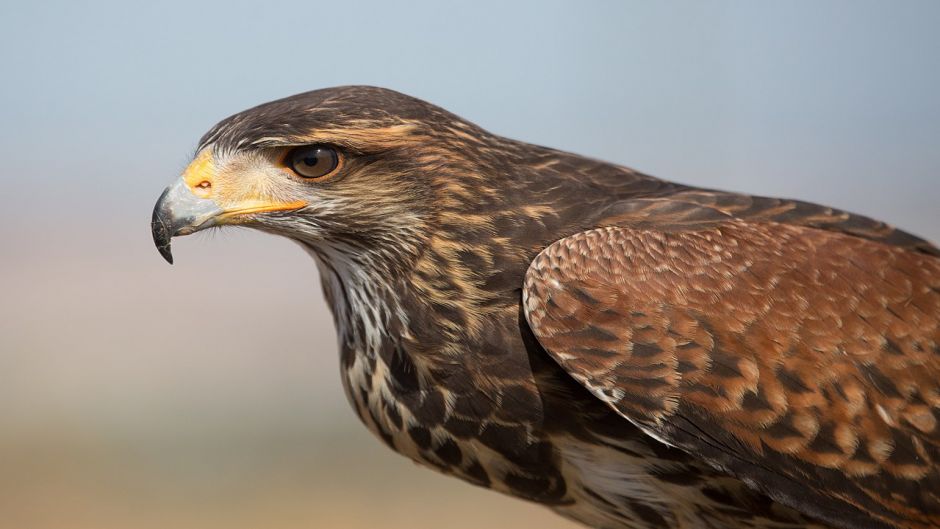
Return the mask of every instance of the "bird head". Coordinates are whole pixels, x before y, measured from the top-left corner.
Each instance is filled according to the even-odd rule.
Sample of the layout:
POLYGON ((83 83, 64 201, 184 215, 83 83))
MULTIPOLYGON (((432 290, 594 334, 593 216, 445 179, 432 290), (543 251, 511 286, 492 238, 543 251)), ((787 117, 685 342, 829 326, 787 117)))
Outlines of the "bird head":
POLYGON ((401 266, 419 253, 429 233, 429 227, 441 204, 435 198, 444 186, 457 193, 460 187, 448 173, 480 174, 481 170, 458 144, 486 136, 482 130, 435 106, 391 90, 356 86, 317 90, 270 102, 234 115, 218 123, 200 141, 193 160, 176 181, 166 188, 153 210, 152 233, 160 253, 172 264, 170 238, 217 226, 241 225, 297 239, 317 251, 381 260, 401 266))

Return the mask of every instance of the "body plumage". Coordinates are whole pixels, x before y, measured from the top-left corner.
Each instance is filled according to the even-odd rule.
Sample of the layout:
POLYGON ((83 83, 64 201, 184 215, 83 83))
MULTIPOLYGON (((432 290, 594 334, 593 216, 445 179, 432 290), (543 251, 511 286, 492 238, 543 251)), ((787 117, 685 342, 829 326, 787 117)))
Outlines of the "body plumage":
POLYGON ((368 87, 345 87, 311 92, 259 106, 222 121, 203 138, 197 151, 205 163, 181 180, 201 200, 179 215, 165 193, 154 212, 154 238, 168 256, 169 237, 224 223, 242 223, 298 241, 316 260, 339 334, 343 388, 362 422, 391 448, 418 462, 482 486, 547 505, 566 517, 600 528, 725 527, 937 527, 940 523, 936 413, 940 367, 940 251, 926 241, 864 217, 808 203, 691 188, 596 160, 498 137, 437 107, 391 91, 368 87), (309 145, 338 153, 332 171, 310 178, 290 160, 301 159, 316 169, 309 145), (828 366, 834 376, 819 376, 819 367, 828 366))

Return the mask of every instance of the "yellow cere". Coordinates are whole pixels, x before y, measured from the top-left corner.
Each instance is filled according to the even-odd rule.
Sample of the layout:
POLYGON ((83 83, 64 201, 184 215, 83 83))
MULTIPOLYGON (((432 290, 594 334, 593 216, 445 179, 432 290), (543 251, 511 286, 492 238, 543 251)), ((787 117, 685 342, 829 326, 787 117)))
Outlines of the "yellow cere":
POLYGON ((211 194, 212 182, 215 175, 215 167, 210 149, 204 149, 189 165, 184 172, 182 177, 187 186, 198 196, 206 198, 211 194))
MULTIPOLYGON (((285 211, 293 211, 309 205, 306 201, 300 200, 288 202, 277 202, 261 197, 242 197, 233 203, 225 203, 222 213, 218 215, 216 219, 218 223, 233 224, 242 222, 241 217, 252 214, 285 211)), ((183 173, 182 178, 189 189, 199 198, 216 200, 221 197, 213 196, 214 192, 213 188, 219 176, 210 149, 205 149, 192 161, 183 173)))

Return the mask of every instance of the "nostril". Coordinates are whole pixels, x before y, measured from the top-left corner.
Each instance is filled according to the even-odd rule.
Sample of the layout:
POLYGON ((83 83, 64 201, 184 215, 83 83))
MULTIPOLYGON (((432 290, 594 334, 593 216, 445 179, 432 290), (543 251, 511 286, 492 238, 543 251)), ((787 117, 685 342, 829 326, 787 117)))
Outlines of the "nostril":
POLYGON ((203 180, 199 182, 199 183, 192 187, 193 193, 202 198, 208 198, 211 194, 212 187, 212 183, 208 180, 203 180))

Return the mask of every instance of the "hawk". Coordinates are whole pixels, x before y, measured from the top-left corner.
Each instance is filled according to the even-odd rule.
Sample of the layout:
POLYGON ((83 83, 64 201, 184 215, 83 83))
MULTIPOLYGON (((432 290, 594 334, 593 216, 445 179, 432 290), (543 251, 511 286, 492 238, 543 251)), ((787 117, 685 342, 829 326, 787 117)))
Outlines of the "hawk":
POLYGON ((345 392, 363 423, 391 448, 421 464, 485 487, 548 506, 564 516, 597 528, 940 528, 940 250, 925 240, 862 216, 804 202, 693 188, 585 157, 500 137, 433 105, 387 89, 353 86, 312 91, 257 106, 221 121, 200 140, 193 162, 157 201, 151 227, 158 250, 171 263, 170 239, 210 227, 236 224, 291 238, 314 257, 336 322, 345 392))

